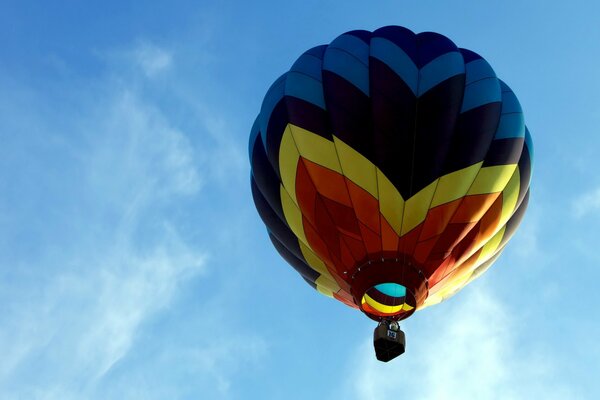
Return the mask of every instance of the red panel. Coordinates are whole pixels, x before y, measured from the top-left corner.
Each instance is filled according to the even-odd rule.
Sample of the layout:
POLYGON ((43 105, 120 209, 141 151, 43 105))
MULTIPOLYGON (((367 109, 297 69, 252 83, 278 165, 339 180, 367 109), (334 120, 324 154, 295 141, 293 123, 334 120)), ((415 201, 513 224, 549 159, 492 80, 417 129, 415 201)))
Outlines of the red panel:
POLYGON ((352 208, 352 205, 345 181, 344 176, 334 171, 305 159, 302 158, 308 172, 318 192, 322 195, 339 203, 340 203, 352 208))
POLYGON ((361 261, 365 259, 367 254, 365 245, 362 240, 358 240, 348 236, 345 236, 345 241, 354 258, 361 261))
POLYGON ((325 197, 319 196, 333 220, 336 226, 340 231, 345 233, 358 239, 362 239, 360 229, 353 209, 335 201, 329 199, 325 197))
POLYGON ((369 254, 379 253, 382 251, 381 242, 381 237, 372 231, 364 224, 360 223, 360 228, 364 243, 366 247, 369 254))
POLYGON ((442 262, 440 264, 439 261, 428 261, 425 266, 425 271, 431 271, 431 274, 429 278, 429 284, 430 288, 436 285, 445 277, 445 273, 448 268, 454 268, 455 260, 451 255, 442 262))
POLYGON ((347 271, 351 271, 356 264, 357 260, 353 256, 350 251, 344 236, 340 236, 341 261, 347 271))
POLYGON ((317 197, 317 192, 303 163, 299 161, 296 176, 296 197, 302 214, 311 224, 316 225, 315 220, 315 204, 317 197))
POLYGON ((380 222, 379 217, 380 213, 378 200, 371 195, 371 194, 355 184, 347 178, 346 180, 352 201, 353 207, 360 222, 362 222, 375 232, 380 233, 380 222))
POLYGON ((320 258, 326 263, 333 265, 328 247, 307 219, 303 217, 303 225, 306 238, 312 249, 316 254, 320 258))
POLYGON ((414 257, 417 262, 421 263, 425 263, 431 252, 439 237, 437 236, 424 241, 418 242, 415 248, 414 253, 414 257))

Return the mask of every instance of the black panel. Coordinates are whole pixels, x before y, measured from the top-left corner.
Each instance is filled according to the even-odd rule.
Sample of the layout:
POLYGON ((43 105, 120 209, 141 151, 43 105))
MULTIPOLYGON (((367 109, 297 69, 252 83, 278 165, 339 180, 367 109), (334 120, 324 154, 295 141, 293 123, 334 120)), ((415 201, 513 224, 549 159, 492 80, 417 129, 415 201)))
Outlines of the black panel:
POLYGON ((486 104, 463 113, 459 115, 456 128, 445 164, 441 175, 443 175, 469 166, 484 160, 489 150, 499 122, 502 106, 502 102, 495 102, 486 104))
POLYGON ((323 70, 323 84, 325 95, 326 106, 329 112, 333 133, 348 145, 367 158, 372 161, 374 158, 374 147, 372 133, 372 126, 370 108, 370 99, 360 90, 352 84, 331 71, 323 70))
MULTIPOLYGON (((410 157, 406 162, 413 161, 412 180, 406 193, 410 196, 416 193, 442 175, 444 164, 450 149, 462 103, 465 80, 465 75, 461 74, 450 78, 437 85, 419 98, 417 106, 417 131, 414 152, 414 160, 410 157)), ((405 174, 412 170, 408 165, 405 174)))
POLYGON ((285 100, 287 107, 287 114, 289 122, 293 124, 325 138, 331 141, 333 141, 331 124, 330 124, 328 112, 313 104, 304 100, 286 95, 285 100))
POLYGON ((524 138, 509 138, 505 139, 501 139, 493 140, 483 163, 483 167, 499 165, 515 164, 519 162, 524 144, 524 138))

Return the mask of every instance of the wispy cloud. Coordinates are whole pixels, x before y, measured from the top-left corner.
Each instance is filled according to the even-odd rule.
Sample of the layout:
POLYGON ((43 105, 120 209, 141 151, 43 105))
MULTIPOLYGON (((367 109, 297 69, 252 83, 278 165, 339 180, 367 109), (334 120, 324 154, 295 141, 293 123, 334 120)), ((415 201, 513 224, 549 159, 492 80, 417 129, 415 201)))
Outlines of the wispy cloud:
POLYGON ((151 78, 160 73, 168 69, 172 63, 172 54, 165 49, 148 42, 144 42, 136 47, 133 52, 135 62, 140 66, 147 77, 151 78))
POLYGON ((407 352, 399 358, 387 364, 379 363, 374 357, 371 342, 364 342, 352 363, 354 372, 347 384, 352 386, 350 398, 365 399, 377 399, 390 395, 418 399, 528 399, 537 398, 552 399, 575 398, 573 390, 560 380, 559 371, 551 358, 540 352, 523 352, 518 344, 520 328, 505 306, 487 288, 468 291, 450 305, 437 306, 447 308, 441 319, 432 319, 420 328, 420 332, 408 331, 407 352))
MULTIPOLYGON (((19 196, 31 199, 31 210, 39 210, 38 216, 58 215, 63 217, 47 218, 39 242, 43 248, 28 261, 13 259, 1 269, 15 285, 0 285, 0 300, 3 310, 0 314, 0 397, 59 399, 93 397, 94 388, 133 348, 144 324, 169 306, 180 290, 208 270, 209 244, 193 241, 194 233, 184 232, 176 224, 190 212, 185 202, 201 197, 204 185, 228 176, 214 177, 219 174, 238 174, 238 169, 231 170, 225 159, 237 159, 238 150, 231 150, 230 141, 217 114, 201 122, 216 145, 208 152, 197 145, 152 99, 141 95, 135 85, 122 84, 128 79, 112 79, 120 72, 110 70, 102 92, 87 95, 75 114, 71 113, 57 123, 37 114, 35 122, 21 114, 23 126, 32 127, 47 139, 31 136, 36 145, 46 146, 48 140, 57 140, 64 144, 50 162, 61 162, 63 167, 49 176, 38 173, 48 167, 44 160, 36 160, 40 168, 21 172, 10 179, 38 182, 19 196)), ((236 364, 259 357, 264 351, 264 342, 257 336, 241 345, 215 346, 208 343, 185 349, 172 349, 172 354, 194 353, 195 370, 211 376, 218 384, 218 392, 225 395, 236 364)), ((131 51, 137 64, 151 77, 173 66, 171 52, 147 43, 131 51)), ((35 215, 21 215, 5 219, 12 227, 27 225, 35 215)), ((49 100, 38 94, 27 98, 27 109, 36 110, 34 102, 45 103, 49 100)), ((0 209, 10 209, 5 203, 0 209)))
POLYGON ((599 212, 600 210, 600 186, 586 193, 584 193, 575 198, 572 203, 572 209, 573 215, 577 218, 581 218, 587 215, 599 212))

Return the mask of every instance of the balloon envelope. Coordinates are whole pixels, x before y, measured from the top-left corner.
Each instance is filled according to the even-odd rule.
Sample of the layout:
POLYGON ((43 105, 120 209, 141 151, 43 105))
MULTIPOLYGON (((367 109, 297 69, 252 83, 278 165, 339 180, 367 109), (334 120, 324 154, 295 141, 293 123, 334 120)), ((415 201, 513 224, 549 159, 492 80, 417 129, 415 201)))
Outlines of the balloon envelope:
POLYGON ((517 228, 527 206, 532 160, 532 143, 519 102, 509 87, 497 77, 490 65, 478 54, 458 47, 445 36, 430 32, 416 34, 402 27, 390 26, 375 31, 347 31, 329 44, 307 50, 268 90, 250 136, 251 182, 254 202, 276 250, 315 290, 361 310, 373 319, 403 319, 420 309, 448 298, 481 274, 495 261, 517 228))

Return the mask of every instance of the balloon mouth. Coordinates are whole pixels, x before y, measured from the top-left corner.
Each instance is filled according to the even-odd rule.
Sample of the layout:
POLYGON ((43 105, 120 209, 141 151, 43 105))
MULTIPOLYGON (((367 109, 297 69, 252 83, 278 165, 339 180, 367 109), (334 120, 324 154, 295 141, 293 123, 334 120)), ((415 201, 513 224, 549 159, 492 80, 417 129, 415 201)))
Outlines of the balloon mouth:
POLYGON ((386 319, 391 320, 401 320, 409 317, 423 304, 428 295, 428 281, 422 272, 420 266, 410 259, 392 258, 368 261, 356 268, 350 278, 352 295, 356 306, 370 318, 376 320, 386 319))
POLYGON ((381 317, 388 318, 395 317, 408 312, 413 311, 416 306, 414 303, 414 297, 409 294, 405 286, 391 282, 387 282, 373 286, 366 291, 362 297, 361 302, 361 307, 364 312, 381 317))

